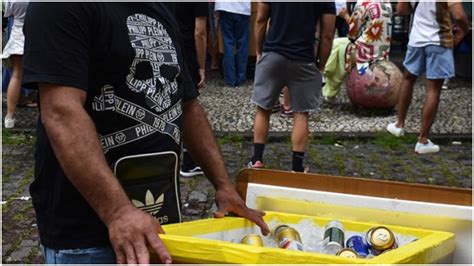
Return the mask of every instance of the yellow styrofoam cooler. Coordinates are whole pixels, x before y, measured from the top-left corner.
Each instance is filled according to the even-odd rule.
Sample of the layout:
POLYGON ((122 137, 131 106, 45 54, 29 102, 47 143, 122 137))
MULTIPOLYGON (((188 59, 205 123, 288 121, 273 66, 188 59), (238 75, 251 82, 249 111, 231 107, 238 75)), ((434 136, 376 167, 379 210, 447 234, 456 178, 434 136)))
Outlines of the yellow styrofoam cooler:
MULTIPOLYGON (((255 228, 254 224, 242 218, 232 217, 217 219, 208 219, 178 224, 163 225, 166 234, 160 236, 171 254, 174 260, 183 263, 209 263, 214 264, 229 263, 252 264, 346 264, 352 263, 365 264, 396 264, 405 263, 414 264, 439 262, 450 256, 454 249, 454 233, 397 226, 387 225, 394 233, 415 236, 418 240, 404 245, 398 248, 369 259, 358 258, 354 259, 343 258, 338 256, 319 253, 287 250, 269 247, 258 247, 241 244, 201 238, 204 235, 221 234, 238 229, 255 228)), ((296 224, 303 220, 309 220, 319 227, 323 227, 332 219, 309 216, 272 212, 268 212, 264 218, 267 223, 277 220, 281 223, 296 224)), ((366 223, 344 220, 338 220, 342 222, 346 231, 365 232, 370 228, 381 224, 366 223)))

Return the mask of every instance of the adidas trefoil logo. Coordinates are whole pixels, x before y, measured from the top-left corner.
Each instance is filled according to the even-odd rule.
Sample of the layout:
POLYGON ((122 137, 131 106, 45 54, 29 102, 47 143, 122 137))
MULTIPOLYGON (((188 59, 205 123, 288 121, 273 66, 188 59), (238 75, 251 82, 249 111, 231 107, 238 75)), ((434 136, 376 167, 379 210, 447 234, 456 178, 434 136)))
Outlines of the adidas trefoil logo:
POLYGON ((154 216, 158 213, 162 206, 164 201, 164 194, 161 194, 155 201, 154 196, 150 190, 147 190, 145 197, 145 202, 143 203, 140 201, 133 199, 132 200, 132 204, 133 202, 134 206, 154 216))

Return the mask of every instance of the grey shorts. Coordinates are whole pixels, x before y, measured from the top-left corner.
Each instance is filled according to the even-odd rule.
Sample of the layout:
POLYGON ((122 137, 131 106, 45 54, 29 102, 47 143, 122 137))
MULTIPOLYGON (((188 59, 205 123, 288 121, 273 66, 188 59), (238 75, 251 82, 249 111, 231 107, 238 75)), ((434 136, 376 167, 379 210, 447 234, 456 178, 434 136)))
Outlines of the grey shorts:
POLYGON ((256 67, 253 93, 251 101, 260 107, 266 110, 270 110, 278 100, 281 90, 285 85, 289 87, 292 109, 295 112, 308 112, 317 110, 319 106, 319 101, 321 93, 322 77, 321 73, 317 68, 314 62, 306 62, 290 60, 283 56, 273 52, 262 54, 262 58, 258 61, 256 67))

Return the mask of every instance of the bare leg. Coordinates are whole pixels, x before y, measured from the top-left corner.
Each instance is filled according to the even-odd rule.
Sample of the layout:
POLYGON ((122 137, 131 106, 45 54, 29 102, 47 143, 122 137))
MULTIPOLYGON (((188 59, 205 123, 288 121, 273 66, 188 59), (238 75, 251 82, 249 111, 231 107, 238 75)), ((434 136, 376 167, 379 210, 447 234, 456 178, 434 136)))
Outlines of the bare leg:
POLYGON ((257 107, 257 110, 254 122, 254 143, 256 143, 265 144, 267 140, 268 136, 269 126, 271 111, 262 109, 263 108, 257 107))
POLYGON ((407 112, 412 100, 413 88, 416 81, 417 77, 406 70, 405 71, 403 75, 403 80, 400 86, 399 98, 398 109, 398 113, 396 127, 401 128, 405 127, 404 126, 407 112))
POLYGON ((12 55, 12 61, 13 65, 12 69, 11 78, 8 86, 7 97, 7 112, 6 116, 13 118, 16 110, 17 104, 18 104, 21 92, 22 67, 22 55, 12 55))
POLYGON ((308 113, 295 112, 294 115, 294 122, 291 136, 292 146, 292 150, 298 152, 303 152, 306 150, 308 143, 309 136, 308 121, 308 113))
POLYGON ((438 80, 427 80, 427 92, 425 98, 422 114, 421 126, 419 138, 419 142, 426 144, 427 140, 431 127, 431 126, 435 119, 438 108, 441 89, 444 79, 438 80))

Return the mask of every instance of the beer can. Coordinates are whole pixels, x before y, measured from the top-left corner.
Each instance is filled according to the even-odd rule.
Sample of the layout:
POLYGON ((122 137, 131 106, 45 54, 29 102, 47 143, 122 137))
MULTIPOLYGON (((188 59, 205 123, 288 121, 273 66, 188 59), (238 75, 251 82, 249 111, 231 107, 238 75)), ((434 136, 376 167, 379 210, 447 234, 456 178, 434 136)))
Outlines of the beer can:
POLYGON ((382 226, 372 227, 367 233, 366 236, 366 243, 370 251, 375 255, 381 254, 384 250, 397 248, 398 246, 396 242, 395 236, 391 230, 386 227, 382 226))
POLYGON ((259 235, 255 234, 251 234, 242 238, 240 243, 243 244, 254 246, 264 247, 262 246, 264 246, 262 237, 259 235))
POLYGON ((278 247, 281 248, 291 250, 296 250, 303 251, 303 246, 300 235, 299 234, 295 229, 286 225, 279 225, 274 231, 274 236, 278 243, 278 247))
POLYGON ((324 250, 326 254, 335 254, 344 248, 345 235, 344 228, 341 222, 335 220, 330 222, 326 225, 324 229, 323 246, 324 250))
POLYGON ((347 248, 351 248, 355 251, 356 251, 359 257, 365 257, 369 254, 369 250, 367 245, 362 235, 352 235, 346 242, 346 246, 347 248))
POLYGON ((341 257, 348 258, 357 258, 359 257, 357 252, 351 248, 344 248, 337 252, 336 255, 341 257))

